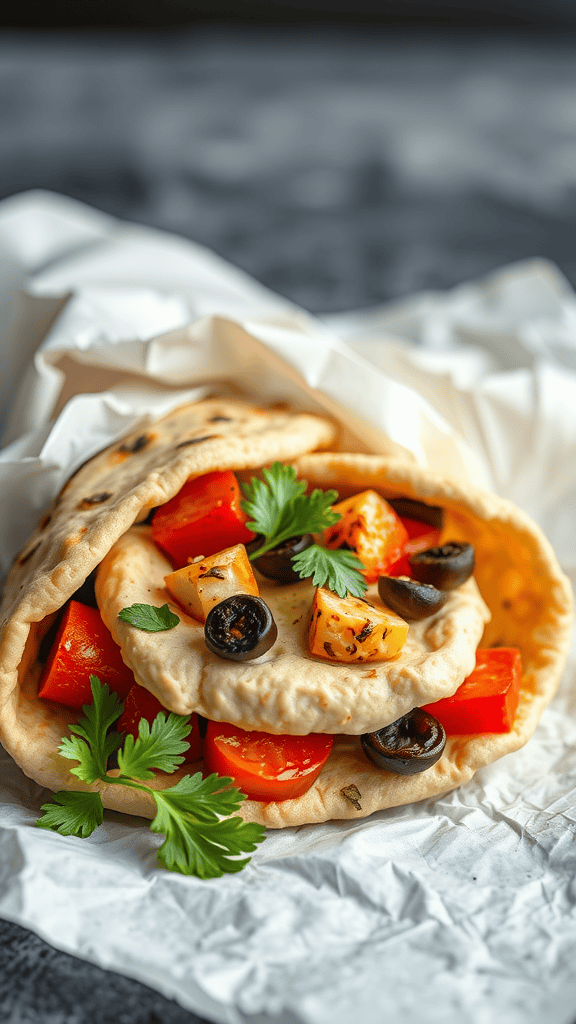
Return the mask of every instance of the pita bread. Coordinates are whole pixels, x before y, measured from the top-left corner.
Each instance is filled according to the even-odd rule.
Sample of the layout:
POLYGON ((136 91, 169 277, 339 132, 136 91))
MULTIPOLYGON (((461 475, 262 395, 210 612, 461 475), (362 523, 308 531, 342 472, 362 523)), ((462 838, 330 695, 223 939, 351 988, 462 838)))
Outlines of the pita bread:
MULTIPOLYGON (((335 443, 333 425, 313 417, 291 417, 235 404, 234 413, 241 435, 230 430, 224 437, 179 448, 180 443, 205 436, 225 405, 215 401, 179 411, 154 426, 144 446, 139 437, 101 453, 78 472, 55 505, 50 523, 44 521, 18 559, 9 580, 2 608, 2 636, 0 644, 0 738, 28 776, 53 789, 81 787, 56 749, 74 713, 37 699, 39 643, 55 613, 133 524, 144 517, 148 509, 172 497, 187 478, 216 469, 254 469, 275 459, 294 460, 299 474, 313 486, 337 488, 342 498, 371 486, 383 494, 415 497, 446 508, 446 537, 474 542, 477 555, 476 581, 492 616, 481 641, 482 646, 519 646, 524 668, 520 705, 513 730, 510 734, 452 737, 440 762, 423 774, 405 777, 382 771, 366 760, 357 735, 337 735, 331 755, 311 791, 297 799, 274 803, 244 802, 241 816, 274 827, 365 816, 380 809, 443 793, 468 780, 478 768, 522 745, 530 737, 546 704, 555 692, 568 649, 572 619, 572 592, 546 539, 528 517, 505 500, 433 474, 414 465, 377 456, 303 453, 335 443), (354 785, 360 796, 349 798, 354 785)), ((112 809, 153 817, 153 801, 139 791, 102 786, 104 804, 112 809)), ((172 776, 158 775, 154 785, 166 787, 192 768, 188 766, 172 776)))

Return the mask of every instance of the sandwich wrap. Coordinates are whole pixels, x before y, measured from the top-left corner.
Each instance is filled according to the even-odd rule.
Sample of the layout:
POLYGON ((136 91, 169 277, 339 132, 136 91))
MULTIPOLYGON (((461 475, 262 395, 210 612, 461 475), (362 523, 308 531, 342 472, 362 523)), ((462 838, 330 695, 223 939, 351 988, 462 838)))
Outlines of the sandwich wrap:
MULTIPOLYGON (((89 788, 70 774, 70 764, 58 752, 58 745, 76 714, 37 697, 40 643, 62 607, 94 569, 101 568, 97 591, 103 616, 129 662, 107 586, 111 574, 104 569, 119 550, 122 564, 140 535, 130 529, 180 490, 186 480, 216 470, 255 471, 274 461, 291 461, 310 487, 335 488, 342 498, 370 487, 387 497, 414 497, 446 509, 445 539, 470 541, 476 549, 476 577, 441 617, 404 672, 398 675, 396 662, 369 666, 375 683, 367 684, 367 666, 331 666, 300 651, 286 656, 300 658, 300 671, 291 673, 297 692, 282 702, 277 657, 242 670, 228 662, 223 670, 231 701, 222 705, 223 684, 215 685, 207 706, 188 689, 188 706, 175 706, 176 690, 155 691, 168 709, 184 713, 193 710, 249 728, 298 733, 313 731, 336 733, 334 748, 316 783, 301 797, 276 803, 243 802, 241 817, 275 827, 355 817, 449 791, 469 779, 477 769, 525 743, 556 689, 567 652, 572 620, 572 592, 545 537, 529 518, 508 501, 434 474, 406 461, 360 454, 314 452, 338 445, 335 425, 321 417, 264 409, 238 401, 215 399, 178 408, 142 434, 131 435, 93 458, 74 474, 17 558, 8 579, 1 609, 0 670, 0 740, 29 777, 51 789, 100 788, 104 806, 153 818, 153 800, 143 792, 99 783, 89 788), (524 670, 519 707, 511 733, 450 737, 441 761, 420 775, 398 776, 375 767, 363 754, 358 734, 366 730, 367 706, 374 705, 374 727, 387 724, 414 707, 452 694, 472 668, 478 646, 519 646, 524 670), (345 673, 354 696, 348 715, 326 720, 306 717, 305 707, 336 707, 335 694, 345 703, 349 695, 341 680, 345 673), (277 717, 266 710, 261 695, 271 688, 276 694, 277 717), (352 802, 344 792, 355 785, 360 797, 352 802), (252 683, 247 699, 246 680, 252 683)), ((154 785, 163 788, 195 769, 189 764, 168 777, 158 773, 154 785)), ((132 666, 138 682, 154 690, 136 658, 132 666)))

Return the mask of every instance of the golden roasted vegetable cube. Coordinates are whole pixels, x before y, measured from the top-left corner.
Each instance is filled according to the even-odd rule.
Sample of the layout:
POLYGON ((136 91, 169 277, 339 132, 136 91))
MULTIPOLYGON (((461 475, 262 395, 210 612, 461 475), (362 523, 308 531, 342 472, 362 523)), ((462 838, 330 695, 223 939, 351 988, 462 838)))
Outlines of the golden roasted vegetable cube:
POLYGON ((364 566, 363 574, 369 583, 373 583, 396 561, 400 558, 408 539, 408 534, 402 522, 393 509, 378 493, 372 490, 366 490, 333 506, 333 510, 343 517, 324 532, 324 542, 327 548, 336 549, 344 546, 355 553, 364 566))
POLYGON ((386 608, 377 608, 358 598, 350 595, 343 599, 329 589, 317 588, 312 606, 309 634, 309 649, 312 654, 335 661, 350 663, 385 660, 395 657, 404 645, 408 632, 409 624, 386 608))
POLYGON ((259 590, 244 545, 239 544, 207 557, 199 559, 165 577, 165 584, 168 591, 187 613, 204 623, 212 607, 229 596, 237 594, 246 594, 259 595, 259 590))

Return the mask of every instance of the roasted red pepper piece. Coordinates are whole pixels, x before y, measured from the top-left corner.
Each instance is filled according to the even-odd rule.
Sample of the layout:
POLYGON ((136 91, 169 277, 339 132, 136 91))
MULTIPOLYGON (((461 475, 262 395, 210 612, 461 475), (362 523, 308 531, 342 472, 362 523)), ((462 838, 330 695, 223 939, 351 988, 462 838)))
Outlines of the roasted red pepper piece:
POLYGON ((284 735, 274 735, 262 732, 243 730, 231 724, 209 721, 204 744, 204 761, 207 771, 234 778, 235 783, 248 798, 265 802, 289 799, 300 796, 311 787, 328 757, 333 745, 333 735, 311 734, 302 736, 284 735))
POLYGON ((519 649, 514 648, 478 649, 476 653, 476 668, 465 680, 453 696, 424 706, 424 709, 440 721, 448 735, 456 735, 478 733, 502 733, 511 731, 518 703, 522 669, 519 649))
POLYGON ((53 700, 79 711, 84 704, 91 704, 93 699, 90 684, 90 675, 95 675, 123 700, 134 683, 133 673, 122 661, 120 650, 103 622, 98 609, 71 600, 65 611, 41 677, 39 696, 45 699, 53 700))
POLYGON ((408 540, 404 547, 401 558, 389 567, 387 575, 396 577, 403 576, 413 576, 409 561, 410 556, 433 547, 438 547, 441 531, 432 527, 426 523, 406 517, 399 517, 408 534, 408 540))
POLYGON ((231 471, 209 473, 186 482, 177 495, 156 510, 152 523, 152 536, 156 543, 177 568, 185 566, 190 559, 199 556, 207 557, 239 543, 248 543, 255 535, 245 527, 247 517, 240 507, 242 496, 238 482, 231 471))
MULTIPOLYGON (((169 712, 153 694, 137 683, 133 684, 124 702, 124 710, 118 721, 116 728, 121 732, 128 733, 137 738, 139 722, 143 717, 151 726, 158 713, 163 712, 167 717, 169 712)), ((182 755, 185 762, 193 762, 199 760, 202 755, 202 741, 199 729, 198 715, 194 713, 190 716, 191 726, 190 733, 184 738, 189 744, 189 749, 182 755)))

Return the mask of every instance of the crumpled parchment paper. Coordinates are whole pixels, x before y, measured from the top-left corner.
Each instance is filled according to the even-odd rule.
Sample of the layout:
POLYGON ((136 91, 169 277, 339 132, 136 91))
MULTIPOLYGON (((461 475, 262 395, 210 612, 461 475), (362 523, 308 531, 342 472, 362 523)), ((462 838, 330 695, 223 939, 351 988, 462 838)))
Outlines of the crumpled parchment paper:
MULTIPOLYGON (((446 797, 383 812, 361 821, 271 831, 243 873, 205 882, 159 870, 153 853, 161 842, 140 820, 112 813, 89 840, 66 838, 33 827, 45 794, 0 750, 0 915, 23 924, 62 949, 143 981, 218 1023, 344 1024, 404 1020, 412 1024, 567 1023, 576 1017, 576 844, 576 649, 575 645, 561 688, 528 746, 481 771, 468 785, 446 797)), ((202 248, 158 232, 124 224, 61 197, 32 192, 0 204, 0 399, 6 448, 0 453, 0 558, 4 569, 45 506, 77 464, 136 424, 213 386, 329 412, 343 421, 346 443, 365 450, 406 453, 419 462, 457 472, 514 500, 543 525, 573 583, 576 578, 576 298, 554 266, 539 260, 520 264, 445 294, 424 294, 398 305, 316 321, 202 248)))

